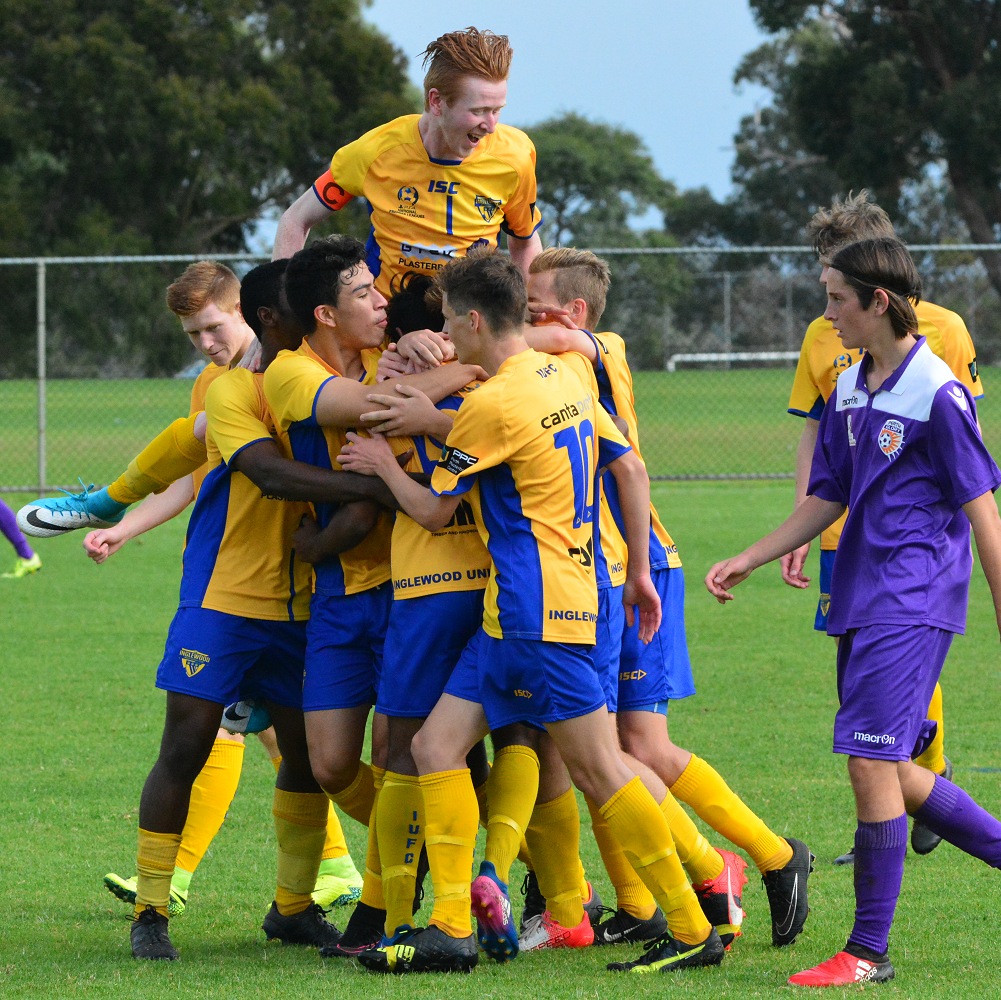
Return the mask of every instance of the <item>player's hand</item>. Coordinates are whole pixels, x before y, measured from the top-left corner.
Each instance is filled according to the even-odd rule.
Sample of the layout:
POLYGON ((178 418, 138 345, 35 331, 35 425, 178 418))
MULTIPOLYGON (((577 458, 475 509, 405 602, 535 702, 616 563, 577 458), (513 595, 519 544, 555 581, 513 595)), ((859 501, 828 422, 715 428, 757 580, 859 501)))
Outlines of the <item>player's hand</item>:
POLYGON ((114 554, 129 540, 121 534, 120 528, 116 527, 91 531, 84 537, 83 546, 88 557, 97 564, 101 564, 114 554))
POLYGON ((406 360, 400 356, 395 343, 390 343, 383 352, 379 360, 376 373, 376 381, 380 382, 414 373, 406 360))
POLYGON ((400 357, 425 369, 437 367, 455 358, 455 348, 446 333, 425 329, 404 334, 397 343, 396 347, 400 357))
POLYGON ((552 304, 540 303, 530 303, 528 308, 532 325, 555 325, 574 330, 579 329, 571 319, 568 310, 552 304))
POLYGON ((781 557, 780 562, 782 579, 786 584, 799 589, 806 589, 810 583, 810 578, 805 576, 803 571, 810 548, 810 542, 781 557))
POLYGON ((754 568, 746 558, 741 555, 716 564, 711 568, 704 581, 709 592, 722 604, 733 599, 733 595, 728 592, 749 576, 754 568))
POLYGON ((413 436, 427 433, 440 413, 427 395, 417 388, 403 384, 398 384, 394 395, 375 393, 366 395, 366 400, 383 408, 361 414, 361 422, 366 428, 384 435, 394 436, 409 435, 413 436))
POLYGON ((649 643, 661 625, 662 610, 660 598, 649 574, 635 578, 627 578, 623 591, 623 601, 627 626, 632 627, 635 620, 635 608, 639 609, 639 638, 644 643, 649 643))
POLYGON ((317 554, 315 550, 315 543, 321 532, 319 525, 316 520, 307 514, 303 514, 299 526, 293 534, 291 541, 298 558, 305 562, 312 563, 317 561, 317 554))
POLYGON ((262 346, 260 341, 255 336, 252 341, 245 351, 240 361, 235 367, 247 369, 252 372, 259 372, 262 352, 262 346))
POLYGON ((344 470, 368 475, 381 476, 380 470, 394 470, 398 468, 395 456, 384 436, 374 432, 370 438, 349 430, 346 435, 348 443, 337 457, 337 461, 344 470))

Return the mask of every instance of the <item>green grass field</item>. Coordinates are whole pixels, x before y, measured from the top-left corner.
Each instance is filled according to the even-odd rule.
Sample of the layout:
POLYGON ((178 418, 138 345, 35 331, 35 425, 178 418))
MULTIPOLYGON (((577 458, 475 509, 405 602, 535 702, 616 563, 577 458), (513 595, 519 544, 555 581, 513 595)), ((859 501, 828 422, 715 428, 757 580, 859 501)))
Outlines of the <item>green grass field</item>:
MULTIPOLYGON (((653 477, 785 476, 792 472, 802 422, 785 414, 792 374, 789 369, 744 369, 724 370, 685 370, 674 372, 637 372, 634 381, 642 432, 641 442, 645 460, 653 477)), ((46 387, 48 407, 46 443, 48 485, 73 486, 80 475, 100 485, 112 481, 148 440, 174 418, 187 413, 191 381, 175 379, 143 380, 53 380, 46 387)), ((38 483, 37 434, 37 387, 30 381, 5 381, 0 394, 0 487, 16 488, 38 483)), ((1001 440, 1001 406, 993 404, 994 369, 982 374, 988 393, 979 409, 987 443, 1001 440)))
MULTIPOLYGON (((855 824, 843 761, 829 752, 835 702, 833 642, 811 630, 816 590, 804 593, 782 586, 776 567, 765 567, 741 587, 733 604, 721 608, 706 595, 700 580, 711 563, 734 552, 776 523, 791 506, 789 482, 658 484, 656 502, 681 548, 688 574, 688 634, 700 694, 671 708, 674 740, 708 758, 777 832, 806 839, 818 858, 811 885, 811 915, 800 941, 782 952, 771 947, 765 890, 755 875, 745 890, 746 932, 719 969, 659 977, 616 976, 604 970, 605 961, 633 957, 633 947, 523 956, 507 967, 484 961, 472 976, 380 978, 352 964, 322 961, 315 952, 266 944, 259 927, 273 894, 274 847, 270 813, 272 768, 256 745, 248 747, 243 780, 227 821, 195 877, 188 911, 171 925, 181 962, 139 965, 128 954, 128 912, 100 884, 105 871, 132 874, 139 789, 157 752, 164 703, 152 680, 176 601, 182 524, 168 525, 133 543, 101 568, 84 559, 78 536, 39 542, 43 572, 19 582, 0 580, 5 610, 3 691, 10 711, 0 832, 3 860, 0 884, 0 997, 97 998, 246 996, 292 1000, 332 993, 342 1000, 543 997, 559 1000, 653 996, 745 998, 796 994, 785 982, 789 974, 828 957, 842 946, 852 919, 852 872, 829 863, 850 844, 855 824)), ((945 844, 926 859, 908 854, 903 894, 891 943, 897 980, 869 988, 881 997, 940 998, 1001 995, 995 919, 999 890, 998 873, 945 844)), ((949 752, 957 781, 996 814, 1001 812, 1001 745, 996 737, 1001 695, 998 641, 989 594, 977 568, 972 593, 969 636, 956 641, 944 675, 949 752)), ((614 900, 588 831, 582 838, 585 864, 607 902, 614 900)), ((363 831, 345 821, 355 860, 363 859, 363 831)))

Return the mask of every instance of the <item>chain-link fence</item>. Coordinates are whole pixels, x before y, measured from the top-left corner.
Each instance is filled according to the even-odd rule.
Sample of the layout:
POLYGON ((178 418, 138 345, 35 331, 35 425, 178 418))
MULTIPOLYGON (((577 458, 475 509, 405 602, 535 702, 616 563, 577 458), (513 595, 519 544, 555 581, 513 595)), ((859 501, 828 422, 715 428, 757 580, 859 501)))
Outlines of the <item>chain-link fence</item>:
MULTIPOLYGON (((613 248, 597 250, 612 263, 613 287, 600 328, 619 331, 627 341, 640 414, 643 451, 652 475, 661 478, 789 476, 802 423, 785 412, 798 349, 807 324, 823 311, 825 300, 814 255, 800 247, 688 248, 613 248)), ((0 286, 5 304, 0 326, 0 490, 32 492, 75 483, 78 475, 99 484, 109 482, 153 435, 187 408, 190 380, 176 377, 198 359, 163 301, 164 288, 195 256, 0 259, 0 286)), ((979 255, 1001 252, 1001 246, 914 246, 927 297, 962 314, 973 335, 982 368, 1001 360, 1001 309, 979 255)), ((994 440, 991 404, 994 377, 987 370, 981 417, 988 443, 994 440)), ((250 255, 216 256, 242 273, 260 258, 250 255)))

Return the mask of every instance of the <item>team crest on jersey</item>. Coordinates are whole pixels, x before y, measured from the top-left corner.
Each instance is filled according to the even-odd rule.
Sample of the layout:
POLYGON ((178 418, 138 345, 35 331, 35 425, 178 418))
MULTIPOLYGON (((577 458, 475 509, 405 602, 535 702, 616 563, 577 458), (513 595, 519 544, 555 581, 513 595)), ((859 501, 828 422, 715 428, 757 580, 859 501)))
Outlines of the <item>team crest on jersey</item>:
POLYGON ((501 206, 502 202, 498 199, 491 199, 477 194, 474 199, 474 203, 481 216, 485 222, 490 222, 493 217, 501 206))
POLYGON ((195 650, 181 648, 180 653, 181 662, 185 672, 188 677, 193 677, 209 664, 210 660, 210 656, 195 650))
POLYGON ((403 186, 398 191, 397 196, 401 206, 406 205, 415 206, 419 200, 419 194, 417 188, 412 186, 403 186))
POLYGON ((847 353, 843 353, 838 355, 833 364, 836 380, 839 373, 852 366, 854 360, 850 354, 847 353))
POLYGON ((904 443, 904 426, 898 419, 887 419, 878 435, 877 440, 880 450, 891 461, 898 457, 904 443))

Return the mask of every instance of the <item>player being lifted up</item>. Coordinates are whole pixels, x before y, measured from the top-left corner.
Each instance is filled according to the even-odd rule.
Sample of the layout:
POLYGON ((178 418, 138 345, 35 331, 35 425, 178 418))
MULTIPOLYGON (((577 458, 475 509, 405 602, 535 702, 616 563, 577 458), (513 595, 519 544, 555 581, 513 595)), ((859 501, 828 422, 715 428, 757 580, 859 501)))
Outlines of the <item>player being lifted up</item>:
POLYGON ((310 229, 357 196, 369 201, 371 229, 366 260, 382 295, 389 298, 392 278, 409 271, 431 273, 475 245, 496 246, 500 228, 508 235, 509 252, 523 272, 542 245, 536 232, 542 221, 536 206, 535 149, 522 131, 498 122, 507 97, 507 82, 513 51, 506 36, 471 28, 442 35, 425 49, 424 113, 401 117, 376 128, 335 152, 328 170, 282 216, 275 237, 274 257, 289 256, 303 247, 310 229))
POLYGON ((926 710, 954 634, 964 632, 972 562, 970 526, 1001 624, 1001 521, 993 495, 1001 474, 981 440, 972 396, 921 338, 912 302, 920 296, 920 280, 905 246, 896 239, 880 238, 848 244, 826 258, 828 307, 825 313, 848 352, 865 349, 863 360, 842 372, 822 415, 806 497, 782 525, 737 556, 712 566, 704 583, 721 604, 732 599, 731 590, 758 567, 801 546, 849 510, 831 580, 830 634, 840 636, 837 678, 840 705, 834 721, 834 752, 846 755, 857 809, 855 844, 855 922, 844 949, 825 962, 790 977, 790 984, 819 987, 892 979, 894 972, 888 953, 889 934, 902 881, 909 813, 943 838, 995 868, 1001 867, 1001 823, 952 783, 911 762, 926 733, 926 710))

